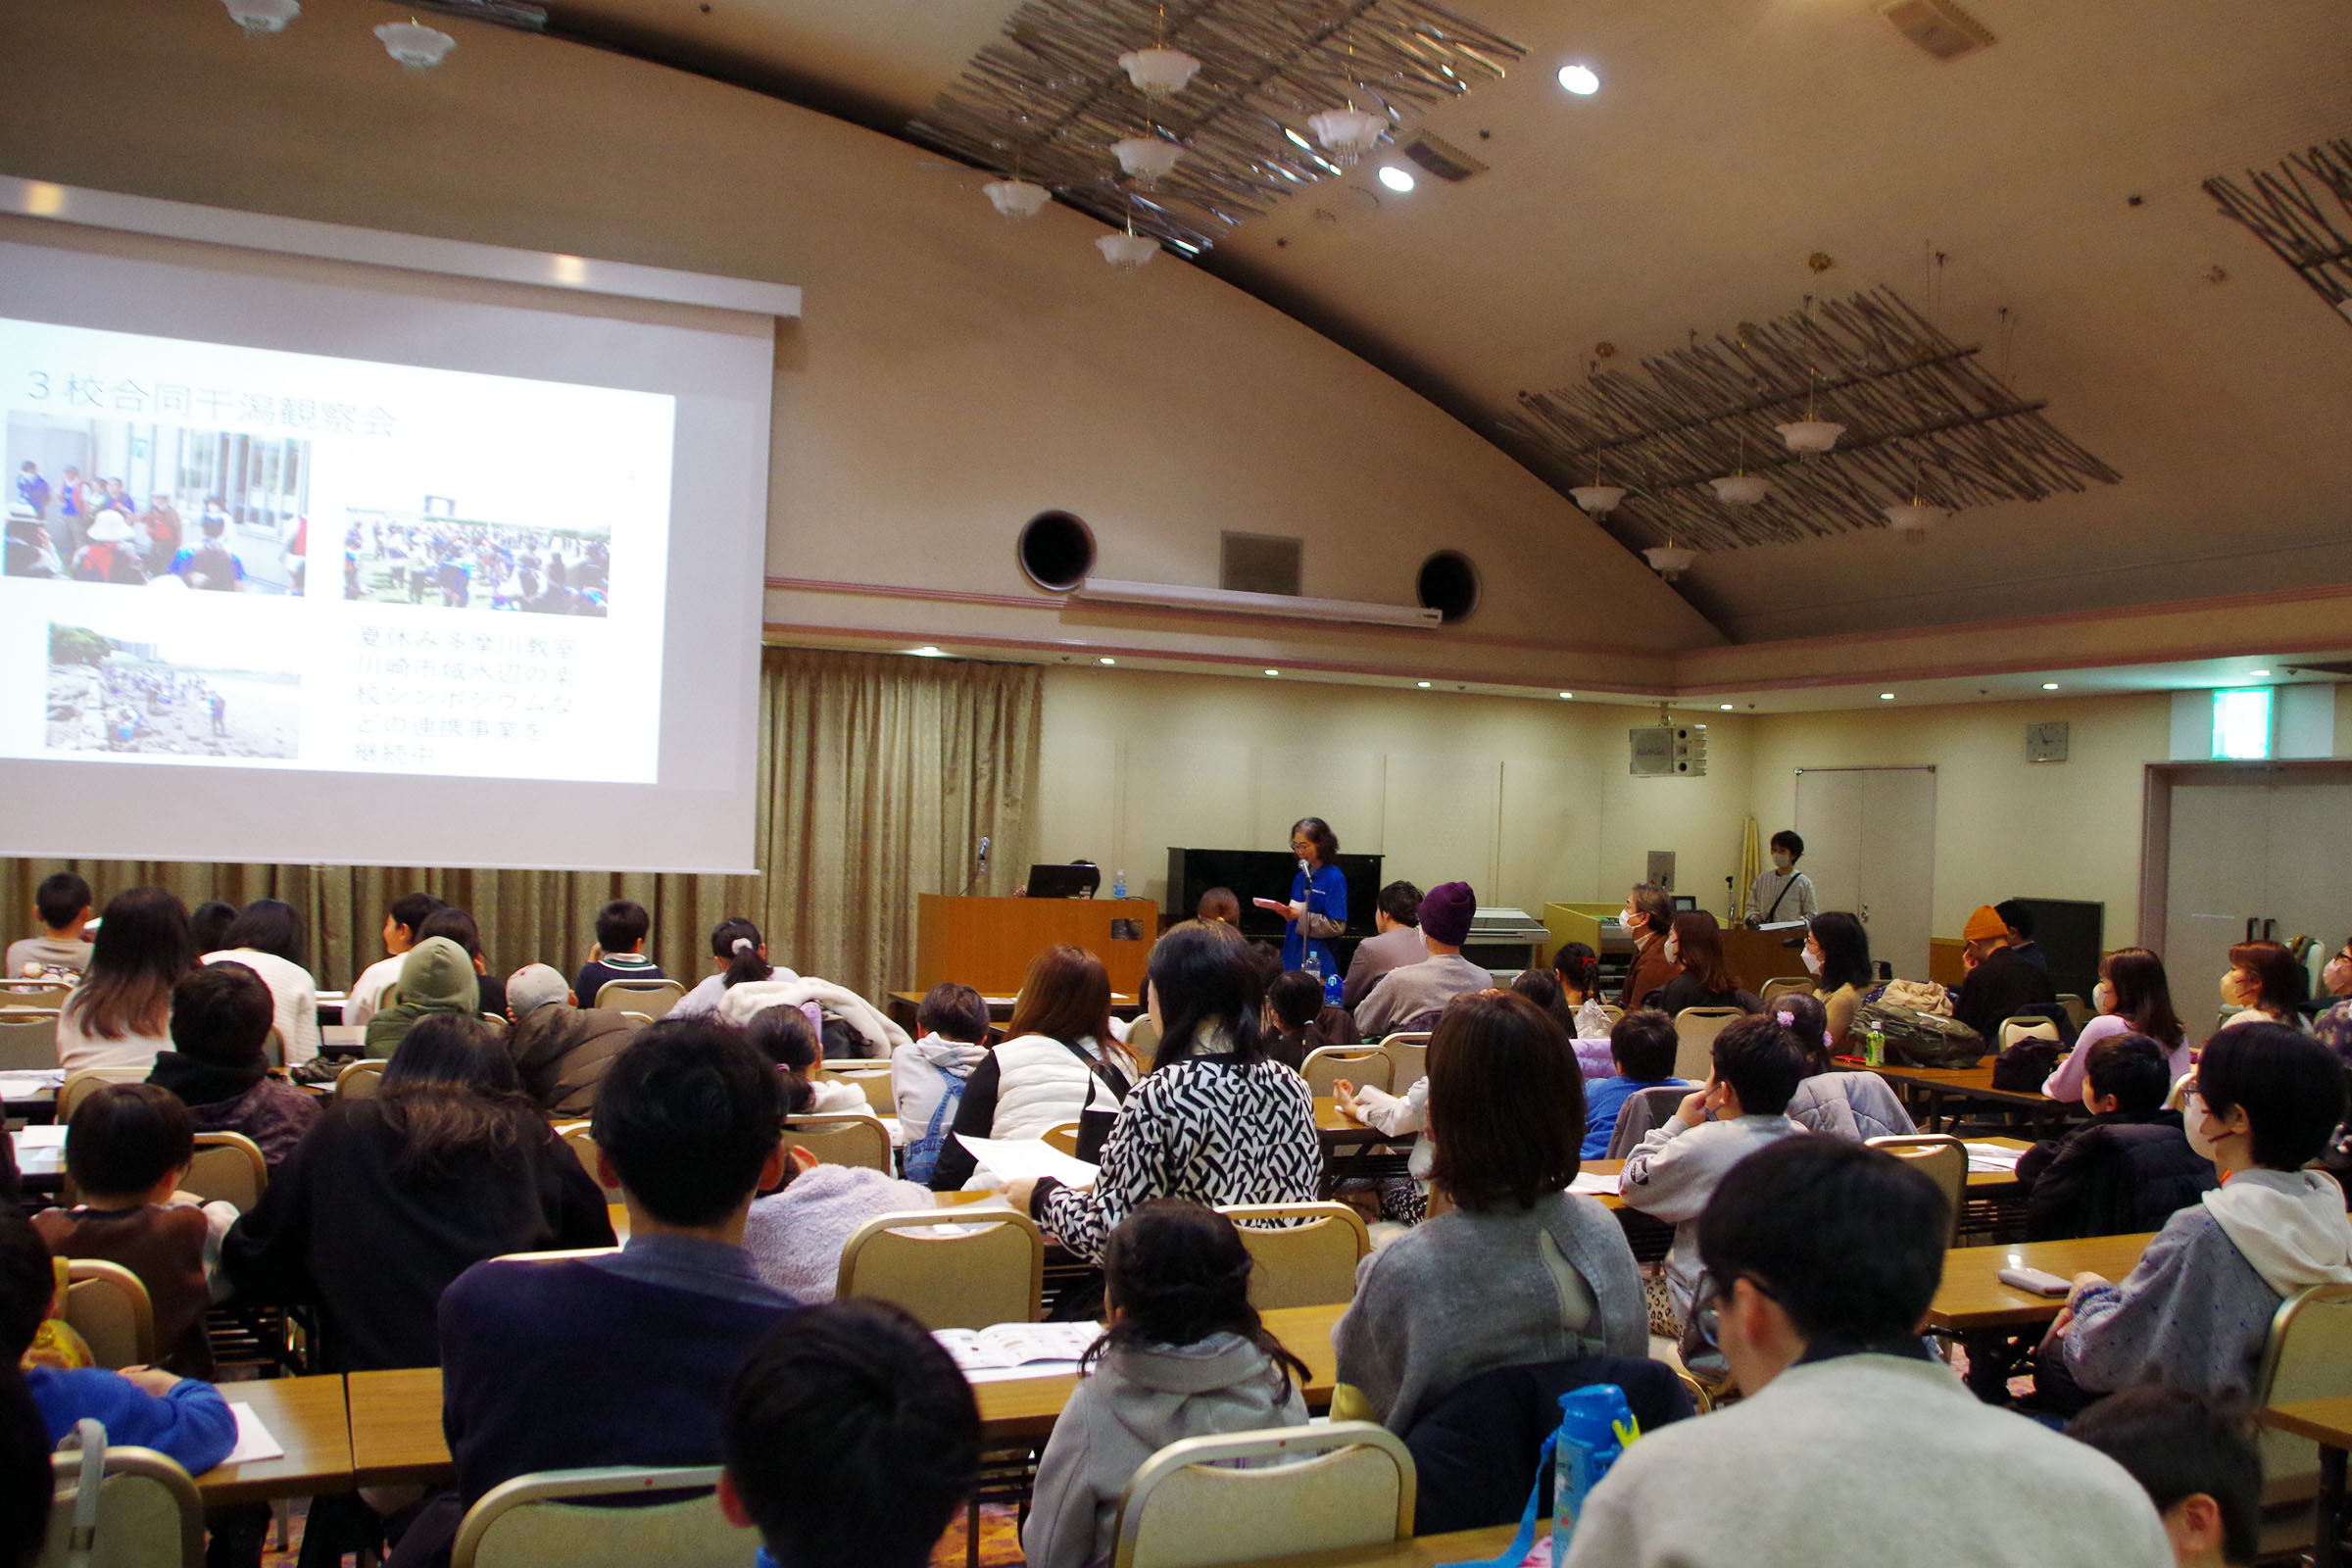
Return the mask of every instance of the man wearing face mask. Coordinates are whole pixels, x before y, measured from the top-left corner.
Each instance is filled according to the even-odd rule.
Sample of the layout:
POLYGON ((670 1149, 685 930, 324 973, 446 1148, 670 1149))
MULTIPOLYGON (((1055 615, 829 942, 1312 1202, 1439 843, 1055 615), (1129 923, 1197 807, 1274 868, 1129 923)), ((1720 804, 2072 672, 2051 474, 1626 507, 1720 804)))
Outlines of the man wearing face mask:
POLYGON ((1964 927, 1964 959, 1970 970, 1953 1003, 1953 1015, 1984 1037, 1988 1048, 1996 1047, 2000 1022, 2032 1004, 2055 1004, 2055 993, 2046 970, 2037 966, 2011 948, 2007 924, 1992 906, 1981 906, 1972 913, 1964 927))
POLYGON ((1666 956, 1666 938, 1671 929, 1674 912, 1672 897, 1663 888, 1645 882, 1633 887, 1619 921, 1637 944, 1634 960, 1617 1004, 1629 1011, 1642 1004, 1642 999, 1675 979, 1682 971, 1679 961, 1666 956))
POLYGON ((1805 851, 1802 838, 1790 829, 1774 833, 1769 845, 1772 867, 1758 876, 1751 887, 1744 909, 1746 924, 1751 927, 1809 920, 1818 908, 1816 892, 1807 875, 1794 868, 1805 851))

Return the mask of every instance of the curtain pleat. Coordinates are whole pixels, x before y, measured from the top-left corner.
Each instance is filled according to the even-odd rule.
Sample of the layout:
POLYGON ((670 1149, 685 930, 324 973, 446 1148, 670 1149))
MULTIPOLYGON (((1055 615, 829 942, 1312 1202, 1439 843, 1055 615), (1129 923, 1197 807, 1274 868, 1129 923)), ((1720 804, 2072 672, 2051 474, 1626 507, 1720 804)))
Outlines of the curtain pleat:
POLYGON ((767 937, 771 960, 874 997, 911 982, 918 894, 964 891, 982 835, 992 837, 991 873, 973 892, 1009 892, 1030 861, 1040 751, 1042 674, 1034 667, 770 648, 762 652, 757 762, 756 876, 0 858, 0 926, 10 937, 32 934, 32 890, 51 872, 74 869, 91 881, 98 904, 129 886, 165 886, 189 903, 279 898, 302 909, 311 935, 310 966, 323 988, 340 988, 381 955, 380 926, 392 899, 420 888, 473 913, 492 968, 503 974, 537 958, 571 973, 587 956, 597 908, 616 897, 637 900, 653 913, 651 951, 665 972, 685 980, 709 972, 708 932, 722 917, 749 914, 767 937))

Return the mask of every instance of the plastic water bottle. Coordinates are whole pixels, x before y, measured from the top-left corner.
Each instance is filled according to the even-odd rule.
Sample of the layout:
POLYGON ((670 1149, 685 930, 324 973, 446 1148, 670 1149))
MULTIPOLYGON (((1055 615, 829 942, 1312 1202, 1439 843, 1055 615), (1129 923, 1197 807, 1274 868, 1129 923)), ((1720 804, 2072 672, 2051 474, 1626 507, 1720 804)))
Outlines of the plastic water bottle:
POLYGON ((1866 1022, 1865 1045, 1865 1063, 1871 1067, 1885 1066, 1885 1045, 1883 1024, 1874 1017, 1866 1022))
POLYGON ((1126 874, 1122 868, 1114 872, 1112 895, 1115 900, 1125 900, 1128 896, 1126 874))
POLYGON ((1559 1396, 1562 1419, 1555 1439, 1552 1559, 1555 1564, 1566 1561, 1570 1541, 1589 1494, 1640 1432, 1622 1389, 1614 1384, 1596 1384, 1571 1390, 1559 1396))

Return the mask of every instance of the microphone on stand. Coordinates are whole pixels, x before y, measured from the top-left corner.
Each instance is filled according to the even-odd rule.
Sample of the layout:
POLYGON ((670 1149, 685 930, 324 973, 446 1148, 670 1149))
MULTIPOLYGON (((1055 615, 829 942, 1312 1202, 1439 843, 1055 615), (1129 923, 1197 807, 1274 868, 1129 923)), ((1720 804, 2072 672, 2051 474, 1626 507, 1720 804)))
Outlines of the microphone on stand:
POLYGON ((963 896, 969 896, 973 888, 986 873, 992 841, 989 836, 983 834, 978 843, 976 865, 963 890, 963 896))

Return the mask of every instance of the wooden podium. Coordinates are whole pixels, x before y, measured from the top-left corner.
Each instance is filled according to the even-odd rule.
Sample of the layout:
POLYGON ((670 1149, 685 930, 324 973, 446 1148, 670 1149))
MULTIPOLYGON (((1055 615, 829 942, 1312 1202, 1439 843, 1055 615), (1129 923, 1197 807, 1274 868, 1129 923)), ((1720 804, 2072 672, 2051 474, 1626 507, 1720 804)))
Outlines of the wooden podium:
POLYGON ((1789 937, 1802 938, 1805 933, 1802 927, 1782 931, 1751 931, 1740 927, 1722 931, 1722 945, 1727 967, 1748 989, 1759 992, 1770 979, 1797 977, 1806 974, 1801 952, 1783 946, 1789 937))
POLYGON ((1113 992, 1140 998, 1149 952, 1157 934, 1158 908, 1149 900, 1013 898, 919 895, 915 989, 918 993, 947 980, 969 984, 988 997, 1018 992, 1033 956, 1046 948, 1062 943, 1086 949, 1103 960, 1113 992))

